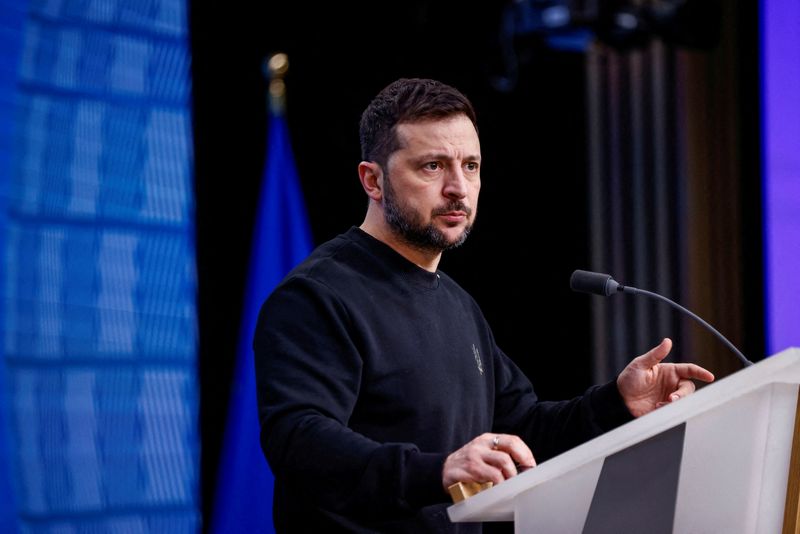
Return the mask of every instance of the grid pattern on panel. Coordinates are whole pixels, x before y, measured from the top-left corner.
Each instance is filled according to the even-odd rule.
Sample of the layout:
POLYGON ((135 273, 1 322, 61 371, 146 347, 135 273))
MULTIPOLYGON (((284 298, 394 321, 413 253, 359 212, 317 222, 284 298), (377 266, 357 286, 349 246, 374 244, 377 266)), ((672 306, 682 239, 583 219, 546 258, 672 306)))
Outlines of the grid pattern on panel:
POLYGON ((197 532, 200 522, 198 507, 197 352, 190 120, 190 85, 186 3, 179 0, 32 0, 24 17, 16 91, 5 210, 2 350, 5 363, 16 496, 22 532, 197 532))

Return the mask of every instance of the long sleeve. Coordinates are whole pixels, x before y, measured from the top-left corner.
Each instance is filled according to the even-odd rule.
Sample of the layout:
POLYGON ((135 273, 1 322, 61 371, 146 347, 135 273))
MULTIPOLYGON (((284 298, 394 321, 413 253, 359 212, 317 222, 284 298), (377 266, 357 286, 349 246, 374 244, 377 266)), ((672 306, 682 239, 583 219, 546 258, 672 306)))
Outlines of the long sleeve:
POLYGON ((615 382, 590 387, 583 395, 566 401, 539 401, 530 382, 510 359, 498 349, 496 375, 497 392, 495 410, 495 431, 518 434, 529 445, 538 463, 548 459, 633 419, 623 402, 615 382))
POLYGON ((443 500, 447 497, 441 486, 441 471, 445 455, 438 453, 424 453, 411 443, 378 443, 347 427, 357 404, 365 364, 360 353, 364 334, 353 327, 349 312, 329 287, 307 277, 297 276, 284 283, 268 300, 261 310, 254 343, 262 447, 276 478, 292 490, 323 509, 355 516, 382 517, 406 514, 423 505, 443 500))

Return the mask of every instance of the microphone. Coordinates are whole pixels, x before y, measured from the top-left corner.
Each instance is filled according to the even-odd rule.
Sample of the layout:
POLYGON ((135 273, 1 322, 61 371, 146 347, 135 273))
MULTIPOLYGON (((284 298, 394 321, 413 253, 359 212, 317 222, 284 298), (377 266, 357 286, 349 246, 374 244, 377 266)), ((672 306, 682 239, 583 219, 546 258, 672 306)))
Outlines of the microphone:
POLYGON ((594 294, 602 296, 610 296, 616 293, 642 294, 660 300, 689 315, 710 331, 727 346, 731 349, 744 366, 754 365, 734 345, 708 323, 692 312, 680 305, 665 297, 655 293, 629 286, 624 286, 613 279, 611 275, 581 270, 575 270, 572 274, 570 280, 570 287, 573 291, 594 294))

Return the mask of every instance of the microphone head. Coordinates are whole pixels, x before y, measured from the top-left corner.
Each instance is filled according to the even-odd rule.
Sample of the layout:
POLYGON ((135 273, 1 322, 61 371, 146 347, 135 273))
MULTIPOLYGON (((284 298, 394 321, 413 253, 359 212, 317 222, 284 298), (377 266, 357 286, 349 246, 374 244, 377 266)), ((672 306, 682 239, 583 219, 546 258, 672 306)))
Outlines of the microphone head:
POLYGON ((573 291, 594 294, 604 296, 609 296, 617 292, 620 286, 610 275, 601 273, 579 270, 575 270, 571 276, 570 281, 570 287, 573 291))

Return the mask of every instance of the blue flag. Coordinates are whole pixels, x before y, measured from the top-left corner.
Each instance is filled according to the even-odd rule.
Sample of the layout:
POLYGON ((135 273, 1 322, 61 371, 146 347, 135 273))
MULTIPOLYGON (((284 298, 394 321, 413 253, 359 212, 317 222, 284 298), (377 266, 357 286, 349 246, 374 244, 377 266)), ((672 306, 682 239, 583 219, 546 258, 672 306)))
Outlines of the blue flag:
POLYGON ((231 533, 273 533, 272 510, 273 478, 260 448, 252 342, 260 306, 274 288, 292 268, 303 260, 312 251, 312 239, 290 144, 285 117, 270 113, 268 141, 264 178, 256 219, 247 288, 230 405, 218 475, 211 532, 216 534, 231 533))

